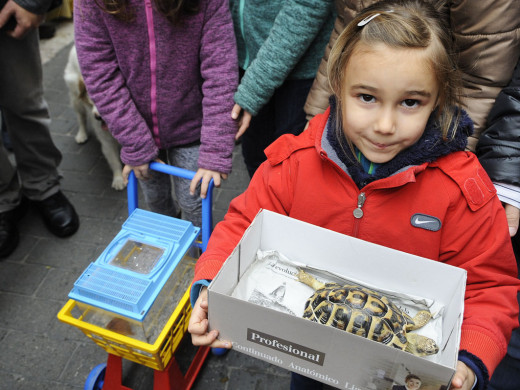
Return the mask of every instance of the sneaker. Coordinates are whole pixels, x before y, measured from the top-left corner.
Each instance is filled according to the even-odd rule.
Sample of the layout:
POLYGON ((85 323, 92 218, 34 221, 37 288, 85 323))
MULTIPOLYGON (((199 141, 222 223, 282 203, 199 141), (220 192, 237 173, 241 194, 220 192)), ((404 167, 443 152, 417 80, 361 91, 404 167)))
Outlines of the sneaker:
POLYGON ((59 192, 41 201, 32 201, 40 213, 46 226, 50 232, 59 237, 66 237, 75 233, 79 227, 79 218, 73 206, 60 190, 59 192))

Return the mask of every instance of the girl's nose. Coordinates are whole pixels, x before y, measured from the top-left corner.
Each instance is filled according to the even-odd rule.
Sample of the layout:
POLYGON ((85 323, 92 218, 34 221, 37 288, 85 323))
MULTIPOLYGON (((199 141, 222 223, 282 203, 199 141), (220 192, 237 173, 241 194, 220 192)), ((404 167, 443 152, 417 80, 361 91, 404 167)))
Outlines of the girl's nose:
POLYGON ((380 133, 385 134, 393 134, 396 129, 396 124, 395 111, 390 108, 384 108, 380 109, 379 115, 377 119, 376 126, 375 130, 380 133))

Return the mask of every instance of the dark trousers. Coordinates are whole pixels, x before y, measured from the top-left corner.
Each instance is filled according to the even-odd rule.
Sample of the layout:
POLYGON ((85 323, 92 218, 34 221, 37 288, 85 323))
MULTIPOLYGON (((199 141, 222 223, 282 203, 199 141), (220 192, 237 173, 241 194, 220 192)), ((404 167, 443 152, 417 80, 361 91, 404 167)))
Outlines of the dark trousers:
POLYGON ((0 33, 0 106, 2 113, 2 123, 5 123, 16 162, 16 166, 12 164, 0 137, 0 213, 11 210, 19 204, 22 192, 28 199, 38 201, 45 199, 59 191, 60 175, 57 168, 63 157, 53 141, 50 132, 50 114, 44 96, 38 30, 31 30, 21 41, 0 33))
POLYGON ((262 162, 267 160, 263 150, 281 135, 288 133, 297 135, 302 132, 306 124, 306 116, 303 108, 309 91, 313 81, 312 79, 306 79, 304 80, 286 80, 283 85, 276 89, 273 96, 265 106, 261 108, 258 114, 252 118, 250 125, 242 137, 242 151, 246 167, 251 178, 262 162))
POLYGON ((323 383, 293 372, 291 376, 290 390, 320 390, 324 389, 323 383))
MULTIPOLYGON (((520 328, 516 328, 513 332, 508 347, 508 351, 506 355, 495 370, 488 387, 488 390, 516 390, 520 389, 520 328)), ((520 233, 517 233, 515 237, 513 237, 512 242, 515 253, 517 264, 520 270, 520 233)))

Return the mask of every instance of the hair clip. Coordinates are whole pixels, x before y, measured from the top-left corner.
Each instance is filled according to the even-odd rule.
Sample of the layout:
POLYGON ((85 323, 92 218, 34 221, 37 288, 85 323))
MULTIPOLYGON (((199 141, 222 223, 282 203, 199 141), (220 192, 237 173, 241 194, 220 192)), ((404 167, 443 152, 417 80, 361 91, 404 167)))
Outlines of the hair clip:
MULTIPOLYGON (((382 14, 381 13, 378 13, 368 16, 362 20, 357 24, 358 27, 362 27, 369 23, 371 21, 378 16, 382 14)), ((388 10, 390 11, 386 11, 386 13, 390 13, 395 12, 392 10, 388 10)))

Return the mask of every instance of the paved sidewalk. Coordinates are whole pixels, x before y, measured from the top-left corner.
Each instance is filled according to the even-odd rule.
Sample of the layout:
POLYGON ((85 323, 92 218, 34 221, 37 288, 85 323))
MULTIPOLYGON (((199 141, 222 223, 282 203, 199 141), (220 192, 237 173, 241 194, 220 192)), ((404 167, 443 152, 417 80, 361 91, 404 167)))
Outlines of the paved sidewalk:
MULTIPOLYGON (((111 172, 101 153, 99 143, 93 138, 83 145, 76 144, 74 138, 77 128, 76 118, 69 104, 68 95, 63 79, 63 71, 71 43, 64 39, 64 47, 53 48, 54 52, 44 59, 44 84, 52 118, 52 136, 64 156, 60 167, 63 175, 62 188, 75 206, 81 221, 80 229, 73 237, 62 239, 56 238, 47 231, 35 210, 30 208, 20 224, 21 242, 16 251, 9 257, 0 262, 0 381, 0 390, 60 390, 83 389, 87 376, 96 365, 106 362, 107 353, 95 344, 76 328, 60 322, 55 316, 67 300, 67 296, 78 276, 102 251, 120 229, 127 216, 126 191, 118 192, 111 188, 111 172)), ((223 357, 209 356, 193 388, 233 390, 238 389, 287 389, 290 377, 288 372, 237 352, 232 351, 223 357)), ((234 154, 233 173, 220 189, 215 189, 214 204, 214 222, 222 218, 231 199, 243 191, 249 181, 238 146, 234 154)), ((134 390, 153 390, 153 370, 130 362, 124 361, 124 385, 134 390)), ((176 355, 182 368, 186 368, 195 350, 186 339, 176 355)))

